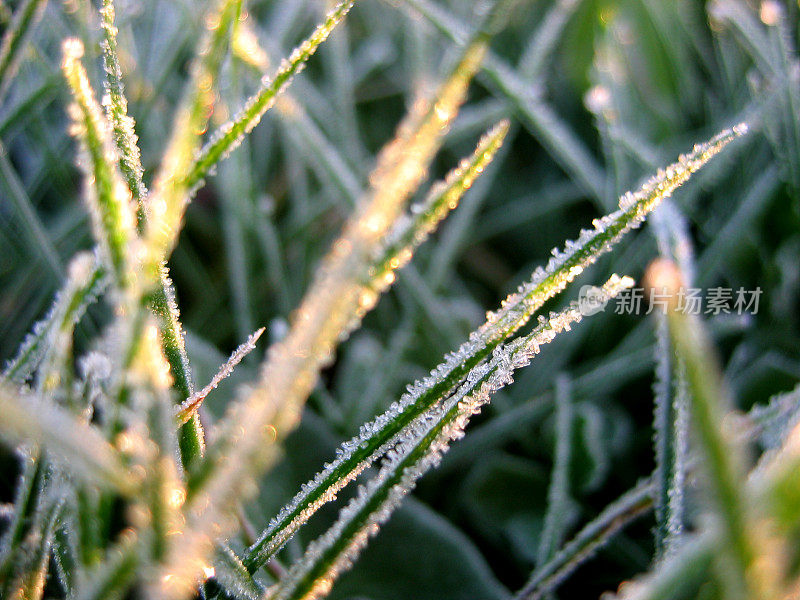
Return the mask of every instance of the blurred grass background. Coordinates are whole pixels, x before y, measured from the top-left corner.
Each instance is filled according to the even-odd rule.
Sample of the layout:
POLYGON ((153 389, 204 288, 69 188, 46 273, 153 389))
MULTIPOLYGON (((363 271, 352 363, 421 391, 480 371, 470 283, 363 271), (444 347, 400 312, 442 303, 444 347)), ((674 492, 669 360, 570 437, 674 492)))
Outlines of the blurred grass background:
MULTIPOLYGON (((696 287, 762 288, 758 315, 718 315, 709 320, 734 395, 743 410, 800 381, 800 212, 800 75, 797 1, 691 0, 523 0, 499 37, 436 163, 434 176, 441 175, 472 148, 480 133, 503 116, 512 117, 512 133, 495 161, 340 352, 310 400, 301 429, 287 443, 285 460, 265 480, 259 506, 248 515, 258 530, 367 418, 384 408, 483 321, 483 315, 548 257, 549 251, 616 206, 618 196, 695 143, 746 118, 756 131, 677 193, 670 210, 686 222, 696 254, 696 287)), ((276 108, 224 164, 192 203, 180 244, 170 262, 197 382, 203 384, 235 346, 263 324, 271 340, 279 339, 317 264, 364 186, 376 154, 416 96, 436 83, 456 53, 456 44, 486 3, 457 0, 361 0, 276 108)), ((334 590, 334 598, 496 598, 520 587, 537 562, 555 446, 554 386, 557 380, 573 406, 569 498, 565 505, 561 540, 652 470, 653 322, 644 315, 615 315, 611 308, 549 346, 487 409, 399 512, 334 590)), ((59 71, 60 40, 74 34, 85 40, 88 64, 100 69, 96 7, 83 0, 50 2, 0 109, 0 358, 7 359, 59 288, 66 259, 91 243, 66 116, 67 92, 59 71)), ((191 0, 127 0, 116 6, 122 66, 148 179, 161 154, 204 12, 191 0)), ((321 0, 248 1, 237 53, 225 66, 214 124, 222 124, 331 5, 321 0)), ((623 533, 565 584, 558 595, 593 597, 647 567, 652 553, 652 522, 645 518, 623 533)), ((561 303, 576 296, 579 285, 598 282, 613 271, 639 277, 658 250, 650 224, 589 270, 561 303)), ((209 399, 206 420, 221 412, 235 383, 253 379, 261 348, 209 399)), ((328 506, 284 552, 296 554, 336 513, 328 506)), ((78 331, 78 347, 108 319, 108 306, 95 306, 78 331)), ((17 2, 5 2, 0 11, 4 27, 17 2)), ((12 489, 11 473, 2 473, 2 487, 12 489)))

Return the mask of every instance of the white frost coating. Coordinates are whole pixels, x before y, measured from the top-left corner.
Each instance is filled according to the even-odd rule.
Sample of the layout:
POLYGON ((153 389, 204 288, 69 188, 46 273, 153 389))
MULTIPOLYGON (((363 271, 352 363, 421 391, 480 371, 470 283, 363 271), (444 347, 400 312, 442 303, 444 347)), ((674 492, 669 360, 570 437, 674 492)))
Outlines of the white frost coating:
MULTIPOLYGON (((327 532, 311 543, 303 557, 278 584, 266 592, 265 600, 310 600, 326 594, 339 574, 350 567, 370 537, 374 536, 406 494, 411 491, 420 477, 431 468, 436 466, 452 441, 462 437, 469 418, 480 411, 493 393, 513 381, 513 372, 529 363, 542 346, 584 318, 574 301, 568 309, 544 319, 530 334, 494 349, 492 357, 472 370, 457 391, 444 402, 436 405, 407 429, 396 445, 388 451, 378 475, 360 488, 357 495, 340 513, 339 519, 327 532)), ((606 300, 634 284, 629 277, 620 278, 615 275, 602 287, 606 300)))
POLYGON ((105 94, 102 101, 108 120, 112 123, 114 140, 120 154, 120 165, 135 199, 143 199, 148 193, 142 179, 143 174, 134 119, 128 115, 128 106, 124 91, 121 69, 118 60, 116 45, 117 29, 114 25, 114 6, 112 0, 104 0, 101 10, 101 22, 104 32, 104 38, 101 42, 104 69, 106 73, 104 84, 105 94))
POLYGON ((186 422, 195 411, 210 392, 218 387, 218 385, 232 373, 234 368, 256 347, 256 343, 266 329, 262 327, 250 335, 247 340, 236 349, 204 388, 187 399, 182 403, 175 407, 175 413, 180 416, 182 422, 186 422))
POLYGON ((242 140, 260 121, 262 117, 274 104, 276 98, 305 67, 306 63, 353 6, 355 0, 344 0, 335 7, 315 30, 311 36, 294 49, 288 59, 283 59, 273 78, 263 77, 261 89, 252 96, 234 118, 221 126, 210 138, 204 147, 198 151, 189 170, 189 179, 190 195, 201 185, 206 175, 213 174, 214 166, 239 146, 242 140), (213 158, 213 164, 208 164, 209 158, 213 158))
POLYGON ((629 230, 639 226, 646 216, 666 197, 734 139, 747 131, 746 124, 741 124, 714 137, 707 143, 696 145, 691 153, 680 157, 679 161, 650 180, 635 194, 627 194, 619 201, 625 208, 593 221, 594 230, 582 230, 577 241, 568 241, 563 251, 556 249, 545 268, 538 267, 530 280, 507 298, 496 313, 488 313, 486 323, 470 334, 468 341, 452 352, 426 377, 408 386, 406 393, 383 414, 362 426, 358 435, 341 446, 334 461, 303 487, 293 500, 280 511, 250 550, 251 555, 268 556, 278 550, 321 505, 335 498, 337 493, 395 442, 394 438, 387 439, 375 453, 359 463, 349 465, 349 471, 331 482, 334 471, 349 463, 355 449, 366 445, 400 414, 416 404, 420 398, 433 387, 444 382, 454 371, 480 352, 517 331, 549 299, 561 291, 590 264, 607 251, 629 230), (319 498, 309 503, 307 499, 313 494, 319 494, 319 498))

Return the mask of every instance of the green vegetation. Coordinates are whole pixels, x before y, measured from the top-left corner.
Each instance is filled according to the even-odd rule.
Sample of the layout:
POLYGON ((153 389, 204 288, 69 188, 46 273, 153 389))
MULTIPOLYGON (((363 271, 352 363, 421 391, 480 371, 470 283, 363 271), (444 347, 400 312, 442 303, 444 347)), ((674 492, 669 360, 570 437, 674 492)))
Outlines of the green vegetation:
POLYGON ((791 597, 800 589, 800 396, 800 285, 795 260, 800 247, 800 5, 792 0, 673 0, 408 0, 272 1, 47 2, 24 0, 0 10, 0 315, 0 482, 0 598, 213 598, 217 599, 589 597, 772 599, 791 597))

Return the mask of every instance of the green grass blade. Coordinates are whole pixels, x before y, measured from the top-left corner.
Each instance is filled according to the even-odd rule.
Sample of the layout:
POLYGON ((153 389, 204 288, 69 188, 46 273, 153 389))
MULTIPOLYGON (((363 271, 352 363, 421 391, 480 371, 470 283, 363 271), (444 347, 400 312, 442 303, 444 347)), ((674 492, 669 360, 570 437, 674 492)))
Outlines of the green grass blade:
POLYGON ((137 240, 135 211, 131 201, 131 194, 118 171, 116 153, 112 144, 107 124, 94 97, 87 75, 80 61, 83 54, 82 44, 75 38, 64 43, 63 70, 75 102, 71 109, 75 135, 80 139, 88 160, 84 166, 86 170, 87 190, 94 234, 103 252, 103 256, 119 290, 128 290, 135 282, 135 244, 137 240))
MULTIPOLYGON (((587 192, 597 199, 603 199, 603 189, 604 174, 589 151, 569 128, 541 98, 530 93, 531 84, 518 77, 512 68, 495 57, 490 55, 485 62, 484 71, 487 77, 517 110, 524 123, 535 137, 549 150, 556 160, 587 192)), ((440 7, 426 0, 404 0, 405 4, 424 17, 435 27, 453 41, 458 41, 462 38, 465 27, 440 7)))
POLYGON ((629 230, 638 226, 661 201, 743 131, 739 128, 724 132, 707 143, 696 146, 694 150, 649 181, 635 194, 627 194, 620 200, 621 210, 594 221, 595 229, 582 231, 578 241, 568 243, 564 251, 556 251, 546 267, 537 269, 531 280, 506 299, 498 312, 488 314, 488 321, 470 336, 470 340, 452 353, 424 380, 414 384, 391 410, 363 427, 359 435, 342 445, 335 460, 312 480, 280 513, 249 551, 244 561, 251 573, 261 565, 322 505, 335 498, 338 491, 383 453, 401 431, 453 389, 473 368, 487 357, 499 343, 520 329, 544 303, 562 290, 600 255, 608 251, 629 230))
POLYGON ((55 534, 56 524, 63 507, 63 502, 49 498, 49 505, 42 516, 41 530, 32 536, 26 549, 22 571, 14 585, 14 592, 11 597, 14 600, 40 600, 43 596, 49 565, 50 554, 55 534))
POLYGON ((104 38, 101 44, 105 77, 105 90, 104 105, 106 116, 113 129, 113 137, 119 153, 119 166, 127 184, 138 204, 139 211, 138 218, 141 227, 144 217, 144 208, 142 203, 147 194, 147 189, 142 180, 143 172, 134 121, 128 114, 128 103, 125 96, 121 70, 117 52, 117 30, 114 23, 115 13, 113 0, 103 0, 103 5, 100 12, 104 38))
MULTIPOLYGON (((137 203, 138 211, 137 215, 139 232, 143 231, 145 226, 145 201, 147 189, 142 179, 143 171, 134 120, 129 116, 117 51, 117 30, 114 24, 114 0, 104 0, 101 16, 104 38, 102 44, 106 94, 104 101, 107 118, 112 125, 114 141, 118 151, 120 168, 137 203)), ((151 308, 158 320, 163 352, 169 363, 174 382, 173 386, 182 398, 190 398, 194 392, 192 375, 185 347, 174 290, 165 267, 160 272, 160 284, 149 297, 151 308)), ((185 466, 200 457, 204 450, 204 435, 198 418, 193 415, 180 431, 181 456, 185 466)))
POLYGON ((256 343, 266 329, 262 327, 249 336, 247 340, 236 349, 213 377, 209 383, 200 391, 189 397, 177 407, 175 411, 180 422, 185 423, 198 411, 200 406, 207 396, 212 391, 225 379, 232 373, 235 366, 245 358, 255 347, 256 343))
POLYGON ((19 216, 18 223, 30 239, 31 250, 40 254, 43 261, 54 275, 60 279, 63 275, 63 267, 59 256, 48 234, 9 159, 4 145, 0 141, 0 173, 11 204, 19 216))
POLYGON ((571 383, 564 374, 556 378, 556 397, 555 406, 556 412, 554 461, 547 499, 547 505, 537 555, 537 564, 542 565, 551 559, 563 541, 568 529, 577 517, 577 508, 570 494, 570 468, 572 460, 572 448, 575 418, 572 395, 571 383))
POLYGON ((681 273, 672 262, 662 259, 649 266, 647 277, 649 286, 656 290, 664 290, 672 296, 666 313, 670 337, 677 357, 685 364, 686 376, 691 396, 690 411, 694 427, 698 435, 708 476, 708 486, 714 498, 726 542, 724 546, 732 567, 725 570, 724 586, 733 597, 765 598, 772 597, 766 587, 778 583, 759 575, 759 544, 756 540, 755 517, 746 497, 741 493, 745 486, 744 461, 741 450, 722 430, 723 415, 732 407, 714 358, 714 353, 703 326, 694 315, 677 310, 677 292, 683 286, 681 273))
MULTIPOLYGON (((215 445, 209 449, 206 459, 189 481, 190 506, 200 498, 213 498, 213 509, 190 512, 189 531, 199 554, 212 550, 199 544, 209 541, 208 530, 217 530, 219 522, 254 470, 271 461, 276 452, 274 442, 296 426, 304 402, 313 387, 319 371, 331 358, 335 345, 374 303, 375 294, 362 283, 372 255, 421 181, 441 143, 444 133, 464 101, 469 84, 485 52, 501 11, 492 10, 484 25, 466 47, 454 68, 431 100, 419 103, 399 127, 397 137, 381 151, 372 179, 372 189, 345 226, 343 233, 321 265, 298 310, 287 336, 271 348, 256 387, 228 411, 215 445)), ((182 565, 175 564, 172 568, 188 572, 182 565)))
MULTIPOLYGON (((267 593, 268 600, 308 600, 325 596, 338 575, 352 564, 360 551, 386 520, 423 474, 436 465, 452 441, 462 437, 469 418, 478 412, 496 391, 513 381, 512 372, 529 364, 541 347, 583 318, 576 302, 569 309, 546 318, 529 334, 496 349, 491 358, 473 369, 456 393, 441 404, 434 407, 408 430, 396 448, 390 452, 378 475, 361 489, 357 497, 341 512, 339 520, 321 538, 310 544, 304 556, 277 585, 267 593)), ((632 279, 613 276, 604 287, 603 294, 608 299, 634 283, 632 279)))
POLYGON ((212 135, 211 139, 186 171, 188 173, 182 184, 185 188, 191 190, 197 187, 212 171, 215 165, 236 147, 241 139, 257 125, 265 112, 272 106, 276 98, 291 82, 292 78, 296 75, 352 7, 356 0, 343 0, 332 10, 307 40, 298 46, 288 59, 283 62, 274 77, 264 81, 260 90, 248 100, 241 112, 212 135))
POLYGON ((26 39, 41 18, 47 4, 47 0, 27 0, 15 11, 13 21, 4 33, 0 49, 0 104, 4 100, 19 63, 26 39))
POLYGON ((431 234, 451 210, 455 209, 460 199, 492 160, 502 144, 510 126, 509 121, 505 120, 496 125, 482 137, 472 155, 463 159, 457 168, 450 171, 443 181, 436 183, 423 201, 411 207, 409 213, 399 220, 388 234, 369 272, 369 284, 378 295, 394 281, 394 272, 407 264, 416 248, 431 234))

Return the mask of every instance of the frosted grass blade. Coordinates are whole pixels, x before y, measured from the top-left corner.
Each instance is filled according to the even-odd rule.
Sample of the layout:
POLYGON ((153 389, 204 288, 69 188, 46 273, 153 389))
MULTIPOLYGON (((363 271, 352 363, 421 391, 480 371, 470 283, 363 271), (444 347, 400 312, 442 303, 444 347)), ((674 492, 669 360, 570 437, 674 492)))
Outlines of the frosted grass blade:
MULTIPOLYGON (((541 98, 530 93, 531 85, 517 76, 513 69, 490 54, 485 62, 484 67, 485 74, 499 89, 516 109, 531 132, 549 150, 556 160, 590 194, 597 199, 603 199, 602 183, 605 179, 604 174, 587 148, 567 126, 541 98)), ((437 5, 425 0, 404 0, 405 4, 430 21, 432 25, 452 40, 457 42, 463 38, 466 27, 437 5)))
MULTIPOLYGON (((497 348, 490 359, 474 368, 455 394, 435 407, 408 429, 396 447, 389 451, 380 471, 341 512, 338 521, 324 534, 309 546, 304 556, 276 586, 268 591, 265 598, 271 600, 309 600, 325 596, 339 574, 350 567, 361 550, 425 472, 436 466, 451 442, 462 437, 469 418, 480 410, 494 392, 512 382, 513 371, 528 365, 543 345, 553 340, 558 333, 568 330, 583 317, 575 301, 570 308, 546 318, 529 334, 497 348)), ((609 299, 633 284, 633 279, 614 276, 603 287, 602 295, 609 299)))
MULTIPOLYGON (((138 207, 138 229, 141 234, 145 227, 145 204, 147 189, 142 179, 143 172, 134 121, 128 114, 127 100, 125 96, 117 50, 117 30, 114 24, 114 0, 104 0, 101 15, 104 38, 102 44, 104 69, 106 74, 104 104, 107 117, 113 128, 113 135, 119 155, 119 164, 138 207)), ((184 399, 194 394, 192 375, 185 349, 184 339, 174 290, 165 265, 160 272, 160 284, 149 297, 151 309, 158 318, 163 351, 169 363, 174 380, 173 386, 184 399)), ((181 455, 185 465, 201 456, 204 450, 204 434, 198 418, 193 416, 182 428, 180 433, 181 455)))
POLYGON ((554 463, 547 498, 547 506, 537 556, 537 565, 542 565, 551 559, 562 542, 569 528, 577 517, 576 505, 570 495, 570 464, 572 460, 572 444, 575 419, 572 396, 571 383, 565 374, 556 378, 556 392, 555 407, 556 415, 554 463))
POLYGON ((53 499, 49 499, 50 504, 44 511, 40 531, 34 534, 29 541, 30 546, 25 554, 23 570, 13 586, 14 591, 10 598, 14 600, 39 600, 43 596, 49 563, 50 554, 55 532, 56 524, 64 503, 53 499))
POLYGON ((126 495, 135 490, 135 483, 123 466, 116 451, 94 428, 79 421, 66 411, 53 405, 47 405, 33 398, 22 398, 2 385, 0 389, 0 412, 4 417, 0 425, 0 434, 12 443, 41 444, 51 451, 51 457, 60 463, 67 458, 69 471, 99 485, 114 489, 126 495))
POLYGON ((747 130, 740 126, 721 133, 707 143, 698 145, 689 153, 651 179, 637 193, 628 193, 620 199, 620 210, 594 221, 594 229, 582 231, 577 242, 568 242, 564 250, 556 250, 545 268, 538 268, 531 279, 505 300, 498 311, 487 315, 487 321, 457 350, 447 355, 444 361, 424 379, 415 383, 390 410, 362 427, 359 435, 342 445, 333 461, 298 493, 291 503, 284 507, 245 557, 244 563, 252 573, 261 565, 322 505, 335 498, 338 491, 385 451, 402 430, 447 394, 502 341, 519 330, 544 303, 562 290, 589 265, 606 252, 630 230, 638 226, 653 209, 729 143, 747 130))
POLYGON ((107 281, 103 269, 99 267, 99 260, 94 258, 95 265, 88 274, 82 270, 71 271, 64 287, 56 296, 51 307, 44 318, 35 324, 30 334, 25 338, 16 355, 8 364, 3 373, 3 378, 18 383, 25 382, 38 367, 46 351, 54 331, 59 327, 74 326, 81 318, 90 304, 94 302, 106 287, 107 281))
POLYGON ((313 387, 320 369, 331 360, 335 345, 376 301, 376 295, 362 285, 362 278, 370 263, 371 256, 422 179, 441 143, 442 137, 464 100, 468 86, 481 61, 502 12, 495 9, 486 17, 485 25, 470 42, 433 99, 419 102, 400 126, 396 138, 381 151, 371 181, 372 189, 346 224, 342 235, 317 271, 310 288, 306 293, 287 335, 270 349, 257 385, 228 411, 215 444, 211 447, 200 470, 193 473, 189 483, 187 544, 197 551, 190 561, 183 555, 172 564, 170 573, 181 573, 175 579, 182 582, 204 568, 214 540, 210 534, 228 529, 221 525, 233 499, 238 499, 253 473, 274 457, 276 451, 273 442, 297 425, 304 401, 313 387), (200 501, 203 509, 191 510, 200 501))
POLYGON ((135 282, 135 244, 137 240, 135 211, 131 201, 131 193, 118 172, 116 151, 112 144, 107 124, 93 95, 87 75, 80 61, 83 54, 83 45, 76 39, 69 39, 64 44, 63 71, 75 101, 70 110, 74 124, 73 133, 81 140, 87 159, 81 162, 86 170, 87 191, 95 236, 103 252, 103 256, 119 290, 128 290, 135 282))
POLYGON ((460 199, 472 185, 491 161, 502 144, 510 126, 509 121, 505 120, 496 125, 481 138, 474 153, 469 157, 462 160, 457 168, 449 172, 443 181, 437 182, 424 200, 412 206, 407 214, 401 217, 389 232, 369 270, 368 283, 376 293, 382 293, 394 280, 394 272, 408 263, 415 250, 436 228, 451 210, 455 209, 460 199))
POLYGON ((255 344, 266 329, 262 327, 249 336, 247 340, 237 348, 205 387, 188 398, 176 408, 176 413, 180 422, 185 423, 198 411, 200 406, 209 393, 215 389, 218 385, 232 373, 236 365, 248 355, 251 351, 255 349, 255 344))
POLYGON ((146 203, 146 229, 145 238, 148 257, 144 264, 148 275, 154 282, 160 276, 163 262, 168 256, 176 243, 191 190, 182 174, 187 172, 201 143, 201 134, 206 131, 214 100, 214 85, 228 46, 234 24, 240 16, 242 0, 220 0, 205 20, 206 29, 196 56, 190 68, 190 76, 184 97, 177 109, 171 134, 150 195, 146 203))
POLYGON ((355 0, 343 0, 330 12, 309 38, 299 45, 286 60, 282 62, 277 72, 272 79, 265 79, 260 90, 248 100, 241 112, 212 135, 210 140, 186 171, 188 175, 184 178, 182 184, 188 191, 198 187, 213 170, 214 166, 236 147, 242 138, 258 124, 263 115, 273 104, 277 96, 290 84, 293 77, 302 70, 306 63, 353 6, 355 0))
POLYGON ((137 202, 139 210, 138 219, 141 227, 144 217, 144 208, 142 203, 147 194, 147 189, 142 180, 143 170, 139 151, 134 119, 128 115, 128 103, 125 96, 121 70, 117 52, 117 30, 114 24, 115 13, 113 0, 104 0, 100 13, 104 37, 101 44, 105 77, 105 94, 103 101, 106 115, 113 128, 113 137, 119 153, 119 164, 128 186, 137 202))
POLYGON ((695 430, 698 435, 708 478, 708 484, 720 517, 720 526, 725 540, 724 547, 731 566, 725 570, 723 586, 734 597, 766 598, 775 597, 771 588, 778 583, 762 571, 766 567, 760 559, 761 543, 755 535, 756 519, 754 508, 742 493, 745 486, 744 459, 741 447, 728 438, 721 428, 722 416, 733 407, 719 373, 711 346, 703 326, 696 316, 677 310, 677 292, 684 285, 681 273, 672 261, 661 259, 651 264, 646 275, 648 286, 657 290, 665 290, 671 297, 666 311, 670 337, 677 356, 685 365, 687 381, 691 395, 690 412, 695 430))

